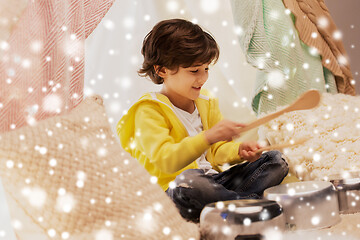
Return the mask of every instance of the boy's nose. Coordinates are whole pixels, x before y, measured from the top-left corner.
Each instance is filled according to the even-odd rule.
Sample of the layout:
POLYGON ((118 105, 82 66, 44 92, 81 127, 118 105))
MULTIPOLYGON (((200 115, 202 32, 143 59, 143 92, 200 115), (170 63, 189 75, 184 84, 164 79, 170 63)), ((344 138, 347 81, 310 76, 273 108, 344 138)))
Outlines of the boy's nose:
POLYGON ((203 84, 207 81, 208 77, 208 75, 209 74, 205 73, 203 74, 199 77, 198 81, 203 84))

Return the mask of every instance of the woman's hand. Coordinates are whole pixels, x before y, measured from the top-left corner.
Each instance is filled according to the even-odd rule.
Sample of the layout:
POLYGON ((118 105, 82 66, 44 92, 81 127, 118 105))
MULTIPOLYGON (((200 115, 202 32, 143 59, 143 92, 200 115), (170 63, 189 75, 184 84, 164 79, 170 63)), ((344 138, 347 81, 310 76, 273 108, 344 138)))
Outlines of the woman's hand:
POLYGON ((251 141, 247 142, 243 142, 239 147, 239 149, 238 153, 241 158, 248 161, 248 162, 252 162, 256 161, 260 157, 262 153, 261 152, 257 153, 255 153, 257 150, 261 148, 260 144, 259 144, 255 141, 251 141))
POLYGON ((235 138, 239 137, 240 133, 240 128, 246 126, 245 124, 239 123, 224 119, 219 122, 211 128, 210 129, 205 131, 205 136, 207 140, 210 145, 220 141, 230 141, 234 139, 235 138))

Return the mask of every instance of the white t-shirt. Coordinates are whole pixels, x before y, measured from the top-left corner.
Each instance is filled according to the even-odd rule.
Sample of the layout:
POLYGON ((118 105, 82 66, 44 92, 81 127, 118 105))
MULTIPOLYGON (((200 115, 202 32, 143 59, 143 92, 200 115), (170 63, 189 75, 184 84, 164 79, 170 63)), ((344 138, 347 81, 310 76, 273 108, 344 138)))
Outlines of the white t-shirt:
MULTIPOLYGON (((174 106, 176 113, 180 120, 188 131, 189 136, 194 136, 198 134, 203 130, 203 126, 201 120, 200 115, 196 106, 194 112, 190 113, 174 106)), ((219 173, 213 169, 212 168, 211 164, 206 160, 206 155, 207 151, 206 151, 196 160, 198 165, 200 169, 204 169, 205 170, 205 174, 214 173, 219 173)))

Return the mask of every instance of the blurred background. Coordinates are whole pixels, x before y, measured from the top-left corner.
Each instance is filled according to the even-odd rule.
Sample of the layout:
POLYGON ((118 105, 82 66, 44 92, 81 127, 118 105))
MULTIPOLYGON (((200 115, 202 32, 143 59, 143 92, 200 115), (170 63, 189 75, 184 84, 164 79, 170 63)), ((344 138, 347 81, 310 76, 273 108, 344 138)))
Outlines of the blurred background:
POLYGON ((342 38, 344 46, 350 59, 350 65, 354 79, 356 80, 356 90, 358 96, 360 92, 359 74, 360 70, 360 17, 357 13, 357 9, 360 9, 360 1, 356 0, 347 0, 343 1, 339 0, 324 0, 333 18, 335 23, 342 33, 343 38, 342 38))

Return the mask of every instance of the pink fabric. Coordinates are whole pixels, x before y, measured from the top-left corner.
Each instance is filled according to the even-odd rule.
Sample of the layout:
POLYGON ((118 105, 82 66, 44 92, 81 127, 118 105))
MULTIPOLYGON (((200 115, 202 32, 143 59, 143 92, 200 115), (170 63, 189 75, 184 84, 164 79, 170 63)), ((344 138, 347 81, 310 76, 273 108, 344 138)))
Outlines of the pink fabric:
POLYGON ((66 113, 79 104, 83 98, 84 76, 84 42, 104 16, 112 5, 115 0, 29 0, 28 6, 19 20, 6 44, 0 42, 0 132, 8 131, 26 125, 31 125, 42 119, 59 114, 66 113))

